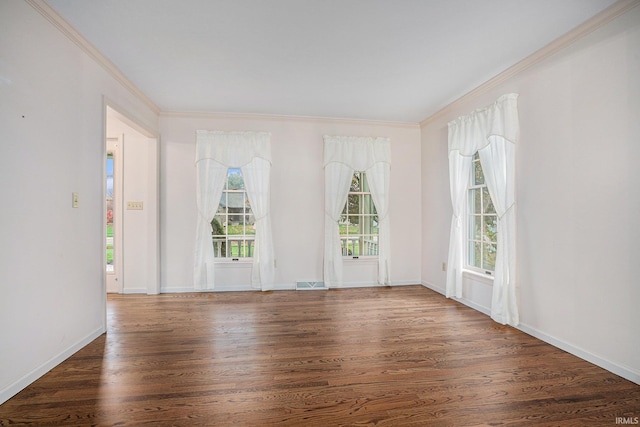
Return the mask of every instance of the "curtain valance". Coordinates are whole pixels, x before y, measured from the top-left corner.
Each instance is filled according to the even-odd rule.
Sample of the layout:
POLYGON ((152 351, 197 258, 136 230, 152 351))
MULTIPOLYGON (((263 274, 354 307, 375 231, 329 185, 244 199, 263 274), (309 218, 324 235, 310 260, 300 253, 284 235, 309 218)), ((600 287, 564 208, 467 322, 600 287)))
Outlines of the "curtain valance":
POLYGON ((519 136, 519 125, 517 109, 518 94, 512 93, 501 96, 492 104, 484 108, 476 110, 470 114, 460 117, 448 123, 448 140, 449 152, 458 150, 461 156, 472 156, 479 150, 488 145, 493 137, 500 137, 512 143, 517 143, 519 136))
POLYGON ((350 168, 357 171, 364 171, 370 168, 377 162, 390 163, 391 159, 390 139, 385 137, 368 137, 346 136, 330 136, 324 135, 324 166, 333 162, 342 163, 346 165, 350 168))
POLYGON ((237 168, 245 165, 249 163, 255 158, 261 158, 271 163, 270 133, 266 132, 231 132, 199 130, 196 133, 196 162, 205 159, 213 160, 228 167, 237 168))

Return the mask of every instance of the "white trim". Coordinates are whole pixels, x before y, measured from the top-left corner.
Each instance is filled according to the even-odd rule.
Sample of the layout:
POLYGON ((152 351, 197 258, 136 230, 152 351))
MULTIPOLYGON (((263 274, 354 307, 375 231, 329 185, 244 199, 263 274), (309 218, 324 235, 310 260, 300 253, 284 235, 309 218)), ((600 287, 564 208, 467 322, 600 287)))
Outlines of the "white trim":
POLYGON ((329 289, 338 289, 355 288, 376 287, 386 287, 385 285, 381 285, 376 282, 343 282, 341 286, 335 286, 327 288, 329 289))
POLYGON ((50 22, 63 34, 74 43, 98 64, 104 68, 112 77, 126 88, 152 110, 158 115, 161 109, 136 86, 107 58, 94 46, 54 9, 44 0, 25 0, 30 6, 50 22))
POLYGON ((159 139, 160 135, 157 124, 146 123, 142 118, 135 114, 132 114, 127 108, 123 107, 106 95, 103 95, 103 105, 109 108, 114 118, 122 122, 147 138, 155 138, 159 139))
POLYGON ((420 285, 422 281, 418 280, 405 280, 403 281, 392 281, 391 285, 392 287, 399 286, 411 286, 420 285))
POLYGON ((491 311, 490 307, 485 307, 470 300, 463 297, 463 298, 452 297, 455 301, 459 302, 469 307, 490 317, 491 315, 491 311))
POLYGON ((344 265, 350 265, 348 264, 357 265, 365 265, 363 264, 372 265, 377 265, 379 261, 379 255, 370 255, 356 256, 354 259, 354 256, 349 255, 347 256, 342 256, 344 265))
POLYGON ((507 69, 444 107, 419 123, 421 127, 426 126, 443 116, 454 113, 465 103, 501 85, 513 77, 553 55, 613 20, 629 11, 640 4, 640 0, 620 0, 575 28, 507 69))
POLYGON ((470 279, 489 286, 493 286, 494 276, 482 272, 469 269, 463 269, 462 273, 463 277, 469 278, 470 279))
POLYGON ((543 341, 584 360, 594 364, 606 370, 635 383, 640 385, 640 372, 635 371, 631 368, 610 361, 602 357, 596 355, 588 351, 559 339, 536 329, 530 326, 520 323, 517 329, 527 334, 543 341))
MULTIPOLYGON (((122 294, 142 294, 147 295, 148 293, 149 295, 148 290, 147 288, 126 288, 128 289, 123 289, 122 294)), ((149 294, 151 295, 153 295, 154 294, 149 294)))
MULTIPOLYGON (((449 299, 453 299, 455 301, 467 306, 488 316, 490 316, 490 308, 482 306, 472 301, 465 298, 458 298, 453 296, 449 299)), ((422 281, 422 286, 432 290, 444 296, 446 295, 445 288, 441 288, 434 285, 426 281, 422 281)))
MULTIPOLYGON (((161 289, 161 293, 165 294, 172 293, 193 293, 216 292, 245 291, 254 291, 261 292, 261 290, 251 287, 251 285, 247 283, 247 284, 227 286, 216 285, 215 289, 205 290, 197 290, 194 288, 189 288, 165 287, 161 289)), ((343 287, 321 288, 323 290, 372 287, 380 288, 387 287, 374 282, 350 282, 346 283, 343 283, 343 287)), ((296 287, 295 283, 282 283, 278 284, 274 284, 273 291, 286 291, 290 290, 295 291, 296 287)), ((394 287, 420 285, 420 280, 396 281, 390 286, 394 287)))
POLYGON ((21 378, 0 391, 0 405, 7 401, 55 367, 67 359, 75 353, 87 345, 106 332, 106 328, 103 326, 95 330, 73 345, 62 351, 31 371, 21 378))
MULTIPOLYGON (((571 344, 545 333, 525 324, 521 323, 515 328, 522 332, 569 353, 581 359, 594 364, 612 373, 640 385, 640 372, 635 371, 631 368, 611 361, 571 344)), ((483 307, 466 299, 451 298, 490 317, 490 308, 483 307)), ((423 281, 422 285, 430 289, 443 295, 445 294, 444 290, 427 282, 423 281)))
POLYGON ((215 268, 232 268, 236 267, 241 268, 251 268, 253 265, 253 257, 239 257, 235 258, 231 257, 216 257, 214 260, 214 264, 215 268))
POLYGON ((423 286, 436 292, 444 296, 446 295, 446 289, 443 287, 439 287, 429 282, 423 281, 421 281, 422 286, 423 286))
POLYGON ((289 122, 294 121, 317 123, 329 123, 334 124, 338 122, 342 124, 347 124, 409 128, 419 129, 419 123, 415 122, 386 121, 380 120, 359 119, 335 117, 324 117, 270 114, 221 112, 213 112, 165 111, 161 111, 158 116, 162 117, 173 118, 196 119, 200 118, 204 119, 221 120, 225 119, 248 120, 264 120, 269 121, 280 120, 289 122))

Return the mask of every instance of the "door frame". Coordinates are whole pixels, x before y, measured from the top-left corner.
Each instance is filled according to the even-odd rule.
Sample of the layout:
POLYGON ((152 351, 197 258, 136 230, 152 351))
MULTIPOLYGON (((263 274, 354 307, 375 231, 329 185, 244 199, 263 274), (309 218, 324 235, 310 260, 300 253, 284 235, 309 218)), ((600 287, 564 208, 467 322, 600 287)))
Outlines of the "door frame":
MULTIPOLYGON (((104 293, 106 296, 106 270, 105 266, 106 254, 106 234, 104 230, 106 222, 106 170, 108 121, 117 120, 127 125, 146 138, 151 145, 149 152, 149 164, 152 166, 148 177, 149 202, 146 204, 154 209, 152 215, 149 219, 153 223, 149 226, 153 232, 148 233, 148 241, 147 241, 149 265, 146 273, 148 277, 147 294, 160 294, 160 200, 159 195, 160 175, 160 151, 159 147, 160 139, 159 134, 145 125, 133 115, 103 95, 103 127, 102 150, 102 225, 101 229, 102 253, 101 263, 102 267, 102 284, 104 293)), ((123 263, 126 263, 126 254, 123 253, 123 263)), ((124 163, 124 158, 120 158, 120 165, 124 163)), ((123 265, 120 272, 124 273, 123 265)), ((120 283, 122 289, 124 282, 120 283)), ((122 241, 126 236, 121 236, 122 241)), ((124 205, 120 209, 123 211, 124 205)))

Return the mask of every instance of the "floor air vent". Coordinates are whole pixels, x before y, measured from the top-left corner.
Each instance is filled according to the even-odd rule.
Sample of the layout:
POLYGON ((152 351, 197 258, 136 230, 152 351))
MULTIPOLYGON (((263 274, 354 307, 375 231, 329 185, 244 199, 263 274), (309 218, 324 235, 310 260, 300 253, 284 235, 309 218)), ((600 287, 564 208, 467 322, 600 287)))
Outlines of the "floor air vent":
POLYGON ((296 282, 296 290, 322 290, 326 289, 324 282, 320 281, 298 281, 300 282, 296 282))

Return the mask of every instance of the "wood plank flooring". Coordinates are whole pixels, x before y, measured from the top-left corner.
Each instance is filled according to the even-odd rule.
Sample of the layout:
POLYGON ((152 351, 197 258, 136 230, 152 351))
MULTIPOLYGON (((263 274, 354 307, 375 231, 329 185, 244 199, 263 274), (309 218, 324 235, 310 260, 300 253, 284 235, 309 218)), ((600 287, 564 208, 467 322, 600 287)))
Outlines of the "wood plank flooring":
POLYGON ((366 288, 323 291, 295 291, 109 296, 108 301, 108 333, 103 335, 0 407, 0 425, 239 426, 466 426, 479 425, 616 426, 616 417, 640 417, 640 386, 619 377, 512 328, 499 325, 482 314, 420 286, 388 288, 366 288))

